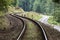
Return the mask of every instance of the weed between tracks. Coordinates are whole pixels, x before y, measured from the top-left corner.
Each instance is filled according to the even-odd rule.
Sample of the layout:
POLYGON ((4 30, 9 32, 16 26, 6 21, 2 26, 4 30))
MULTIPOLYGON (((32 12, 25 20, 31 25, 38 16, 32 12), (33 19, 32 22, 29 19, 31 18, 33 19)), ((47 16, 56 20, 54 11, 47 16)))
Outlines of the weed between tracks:
POLYGON ((23 37, 23 40, 43 40, 43 37, 41 31, 40 33, 41 30, 37 27, 38 26, 33 23, 29 21, 27 23, 27 29, 23 37))

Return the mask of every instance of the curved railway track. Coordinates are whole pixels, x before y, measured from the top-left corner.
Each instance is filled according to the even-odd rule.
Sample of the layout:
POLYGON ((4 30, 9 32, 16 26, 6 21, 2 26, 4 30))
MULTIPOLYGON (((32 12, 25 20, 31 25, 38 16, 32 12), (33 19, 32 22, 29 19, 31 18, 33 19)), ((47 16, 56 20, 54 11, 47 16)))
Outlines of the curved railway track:
POLYGON ((12 16, 17 18, 21 20, 23 24, 23 27, 21 32, 18 36, 17 39, 14 40, 21 40, 21 38, 24 33, 26 29, 26 25, 24 21, 25 20, 23 20, 20 18, 10 14, 12 16))
POLYGON ((7 30, 8 31, 2 30, 4 31, 0 31, 0 40, 17 40, 21 39, 22 36, 26 28, 26 24, 25 23, 21 18, 16 18, 18 17, 14 16, 8 14, 7 17, 8 19, 9 17, 9 21, 7 22, 12 23, 10 25, 12 26, 8 26, 11 28, 5 30, 7 30))
MULTIPOLYGON (((18 15, 14 15, 10 14, 13 16, 17 18, 22 20, 25 19, 32 21, 34 23, 40 28, 43 35, 44 40, 48 40, 48 38, 45 31, 39 23, 29 18, 20 16, 18 15)), ((18 36, 17 40, 19 40, 21 36, 20 36, 22 33, 18 36)))

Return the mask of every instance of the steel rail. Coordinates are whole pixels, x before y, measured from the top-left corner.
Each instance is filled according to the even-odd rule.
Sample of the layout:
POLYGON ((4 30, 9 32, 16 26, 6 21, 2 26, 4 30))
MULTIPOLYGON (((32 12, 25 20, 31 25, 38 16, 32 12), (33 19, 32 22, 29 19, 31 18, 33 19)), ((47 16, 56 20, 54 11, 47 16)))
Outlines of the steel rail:
POLYGON ((24 21, 23 19, 22 21, 22 19, 11 14, 8 15, 10 15, 17 18, 21 20, 23 24, 23 28, 21 32, 18 36, 16 40, 20 40, 26 29, 26 25, 24 21))
POLYGON ((20 18, 24 18, 29 20, 33 22, 38 25, 38 28, 39 26, 44 36, 44 39, 47 40, 48 40, 48 38, 46 32, 42 26, 37 22, 29 18, 20 16, 18 15, 14 15, 20 18))

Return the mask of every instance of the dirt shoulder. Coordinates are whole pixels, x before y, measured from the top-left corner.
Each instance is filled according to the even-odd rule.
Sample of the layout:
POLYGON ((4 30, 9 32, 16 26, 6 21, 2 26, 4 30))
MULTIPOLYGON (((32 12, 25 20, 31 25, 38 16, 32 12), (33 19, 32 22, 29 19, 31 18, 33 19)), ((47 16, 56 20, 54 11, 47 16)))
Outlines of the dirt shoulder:
POLYGON ((7 17, 9 21, 8 22, 10 23, 7 29, 3 31, 0 30, 0 40, 15 40, 20 33, 22 29, 23 26, 21 20, 18 19, 9 15, 5 16, 7 17))

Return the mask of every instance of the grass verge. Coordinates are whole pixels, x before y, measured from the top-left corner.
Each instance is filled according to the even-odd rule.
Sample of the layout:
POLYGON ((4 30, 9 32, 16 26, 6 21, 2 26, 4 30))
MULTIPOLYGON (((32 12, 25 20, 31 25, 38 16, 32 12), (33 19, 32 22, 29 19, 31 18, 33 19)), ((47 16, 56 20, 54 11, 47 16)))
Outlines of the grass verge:
POLYGON ((8 23, 9 25, 7 18, 6 18, 2 16, 0 16, 0 29, 3 30, 6 28, 8 28, 8 23))
POLYGON ((43 17, 38 13, 34 12, 24 12, 26 13, 22 13, 22 17, 23 16, 30 18, 34 20, 38 20, 43 17))
POLYGON ((55 21, 53 17, 51 17, 48 19, 48 23, 56 25, 59 25, 60 27, 60 23, 56 21, 55 21))

